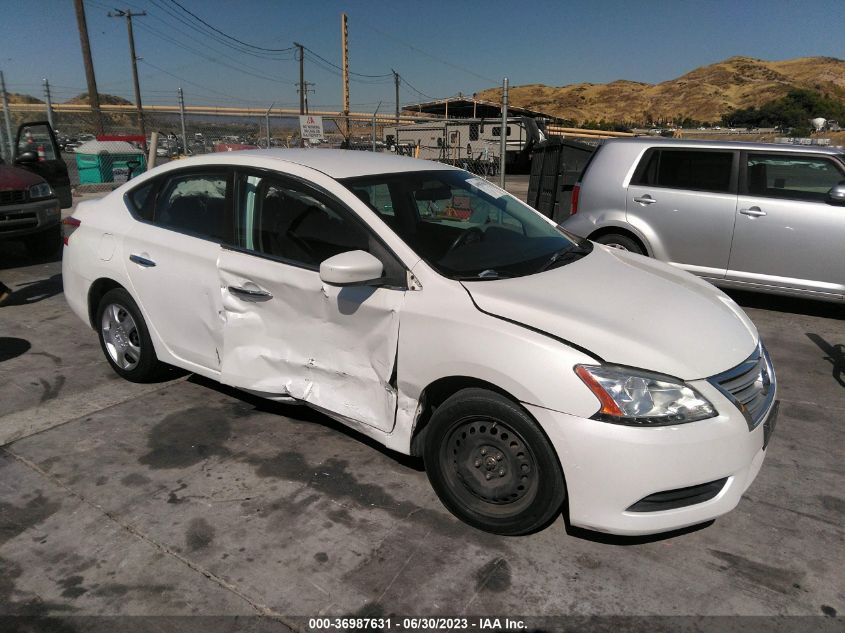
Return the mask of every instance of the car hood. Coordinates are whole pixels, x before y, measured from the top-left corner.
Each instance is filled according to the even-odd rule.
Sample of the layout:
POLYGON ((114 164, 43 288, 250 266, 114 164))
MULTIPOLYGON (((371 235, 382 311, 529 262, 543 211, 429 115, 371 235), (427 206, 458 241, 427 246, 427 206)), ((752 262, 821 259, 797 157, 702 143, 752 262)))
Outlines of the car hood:
POLYGON ((19 191, 28 189, 32 185, 39 184, 45 182, 43 178, 30 171, 8 165, 0 165, 0 191, 19 191))
POLYGON ((569 264, 530 276, 492 281, 463 282, 477 307, 487 313, 534 328, 582 347, 606 362, 651 370, 690 380, 712 376, 737 365, 752 353, 758 341, 757 329, 735 302, 712 285, 686 272, 648 258, 596 245, 590 254, 569 264))

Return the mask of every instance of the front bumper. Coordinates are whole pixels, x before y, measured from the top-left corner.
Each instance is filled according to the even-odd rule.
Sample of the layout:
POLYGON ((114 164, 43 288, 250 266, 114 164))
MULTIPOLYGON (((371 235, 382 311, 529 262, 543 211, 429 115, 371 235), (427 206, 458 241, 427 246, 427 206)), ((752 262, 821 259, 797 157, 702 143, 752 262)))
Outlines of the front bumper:
POLYGON ((59 200, 54 197, 29 203, 5 205, 0 206, 0 238, 15 238, 37 233, 58 225, 61 219, 61 210, 59 200))
POLYGON ((569 518, 572 525, 598 531, 624 535, 642 535, 674 530, 708 521, 732 510, 758 473, 764 458, 764 432, 772 427, 777 408, 773 404, 760 425, 750 431, 741 411, 706 380, 689 383, 712 402, 719 413, 718 417, 676 426, 639 428, 619 425, 574 416, 531 405, 524 405, 545 430, 557 452, 563 469, 567 487, 569 518), (680 507, 650 511, 631 510, 632 506, 652 495, 711 483, 724 479, 724 484, 705 500, 680 507))

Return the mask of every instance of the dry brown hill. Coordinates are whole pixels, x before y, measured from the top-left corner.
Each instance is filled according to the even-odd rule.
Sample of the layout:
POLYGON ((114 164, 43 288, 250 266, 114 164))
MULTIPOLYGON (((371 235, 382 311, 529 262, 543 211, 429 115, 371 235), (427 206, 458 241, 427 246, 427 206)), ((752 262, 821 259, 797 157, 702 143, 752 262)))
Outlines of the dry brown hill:
POLYGON ((23 94, 17 93, 12 92, 7 94, 8 100, 10 104, 37 104, 44 103, 43 101, 37 98, 27 94, 23 94))
MULTIPOLYGON (((698 68, 680 77, 656 84, 619 80, 606 84, 581 83, 558 87, 536 84, 512 87, 509 94, 511 104, 545 112, 581 123, 588 121, 628 122, 635 123, 657 120, 670 122, 687 117, 702 121, 718 121, 723 114, 732 109, 757 106, 782 96, 794 88, 809 89, 845 101, 845 61, 828 57, 811 57, 780 61, 768 61, 745 57, 733 57, 721 62, 698 68)), ((478 98, 499 101, 501 89, 489 89, 478 94, 478 98)))
MULTIPOLYGON (((99 101, 101 105, 132 105, 132 102, 124 98, 106 93, 99 93, 99 101)), ((66 103, 73 104, 85 104, 89 103, 88 94, 87 92, 76 96, 66 101, 66 103)))

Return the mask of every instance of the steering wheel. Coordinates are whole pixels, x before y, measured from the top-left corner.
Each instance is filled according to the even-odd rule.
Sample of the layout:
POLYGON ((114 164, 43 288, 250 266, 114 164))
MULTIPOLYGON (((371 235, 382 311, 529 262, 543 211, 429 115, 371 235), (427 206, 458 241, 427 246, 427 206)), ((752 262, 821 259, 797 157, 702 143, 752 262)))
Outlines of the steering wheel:
POLYGON ((452 243, 446 252, 447 254, 465 244, 471 243, 470 238, 472 234, 478 236, 471 241, 474 242, 481 242, 484 238, 484 231, 476 225, 462 232, 452 243))

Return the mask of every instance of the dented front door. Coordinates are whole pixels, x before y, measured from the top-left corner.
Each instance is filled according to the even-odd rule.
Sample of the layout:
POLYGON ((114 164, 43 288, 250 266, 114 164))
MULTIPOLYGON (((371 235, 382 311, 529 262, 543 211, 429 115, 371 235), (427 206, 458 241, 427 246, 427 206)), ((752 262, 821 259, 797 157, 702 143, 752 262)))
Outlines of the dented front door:
POLYGON ((315 270, 278 261, 244 250, 223 248, 218 261, 225 321, 222 369, 222 383, 268 395, 288 395, 346 420, 363 423, 385 431, 392 431, 396 408, 395 372, 400 311, 405 291, 386 288, 356 287, 335 287, 324 284, 315 270))

